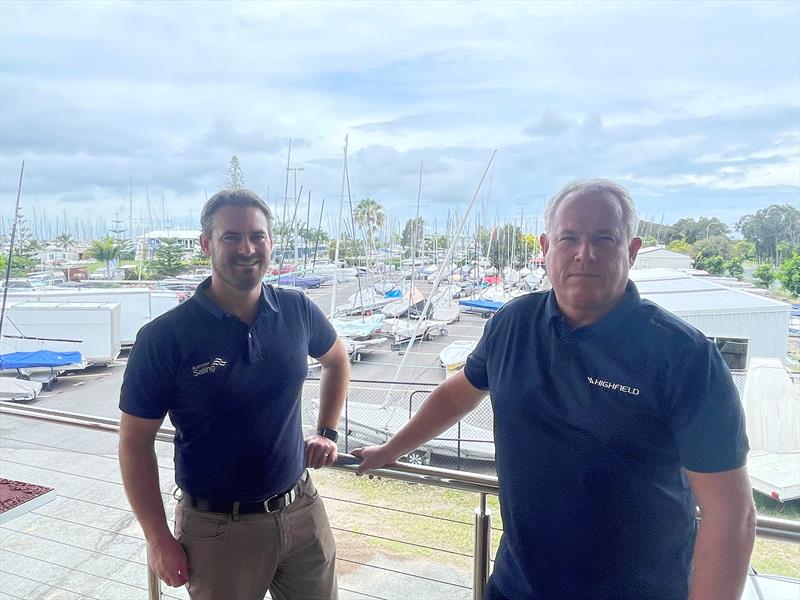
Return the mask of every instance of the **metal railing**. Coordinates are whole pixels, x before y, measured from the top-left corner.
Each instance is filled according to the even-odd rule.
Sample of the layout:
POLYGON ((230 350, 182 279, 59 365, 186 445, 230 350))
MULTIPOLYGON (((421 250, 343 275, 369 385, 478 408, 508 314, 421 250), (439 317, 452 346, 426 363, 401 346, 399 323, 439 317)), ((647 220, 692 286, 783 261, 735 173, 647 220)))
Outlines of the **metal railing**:
MULTIPOLYGON (((388 479, 471 492, 479 495, 479 503, 474 513, 473 534, 473 598, 481 599, 489 576, 491 560, 491 512, 487 506, 487 496, 499 493, 497 477, 425 466, 398 463, 388 467, 372 470, 370 474, 388 479)), ((118 434, 120 422, 114 419, 0 402, 0 414, 71 426, 91 430, 118 434)), ((758 515, 757 521, 757 535, 766 538, 800 544, 800 522, 758 515)), ((148 599, 162 600, 160 580, 148 568, 148 599)), ((340 464, 332 468, 353 473, 356 468, 354 457, 343 453, 340 464)), ((166 427, 160 429, 156 437, 159 441, 172 443, 175 430, 166 427)))

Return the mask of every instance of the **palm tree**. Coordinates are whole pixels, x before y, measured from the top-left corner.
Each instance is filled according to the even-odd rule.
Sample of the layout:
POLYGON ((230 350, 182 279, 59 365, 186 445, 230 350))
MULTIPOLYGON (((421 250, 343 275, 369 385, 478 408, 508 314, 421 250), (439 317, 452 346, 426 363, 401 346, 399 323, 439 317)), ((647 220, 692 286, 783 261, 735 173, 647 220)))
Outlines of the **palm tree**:
POLYGON ((71 235, 67 233, 63 233, 56 237, 52 240, 66 253, 69 248, 74 242, 74 241, 71 235))
POLYGON ((95 259, 106 262, 106 278, 110 277, 111 272, 110 265, 111 261, 119 259, 120 253, 120 246, 114 238, 108 236, 102 239, 92 241, 88 253, 95 259))
POLYGON ((356 206, 353 213, 353 218, 355 222, 363 228, 367 239, 367 246, 368 252, 373 253, 375 249, 373 242, 373 237, 385 223, 385 214, 381 205, 376 201, 370 198, 363 198, 356 206))

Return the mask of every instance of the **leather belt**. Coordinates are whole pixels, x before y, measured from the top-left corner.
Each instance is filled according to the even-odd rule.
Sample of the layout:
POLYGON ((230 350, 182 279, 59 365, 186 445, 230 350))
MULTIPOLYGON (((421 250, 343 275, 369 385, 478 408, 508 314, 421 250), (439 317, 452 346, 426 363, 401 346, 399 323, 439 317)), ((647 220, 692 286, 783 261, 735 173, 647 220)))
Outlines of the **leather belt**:
POLYGON ((183 491, 182 500, 195 509, 206 512, 237 514, 270 513, 279 511, 287 507, 300 497, 300 486, 308 479, 308 471, 304 470, 297 482, 288 490, 261 501, 251 502, 245 502, 216 500, 193 496, 183 491))

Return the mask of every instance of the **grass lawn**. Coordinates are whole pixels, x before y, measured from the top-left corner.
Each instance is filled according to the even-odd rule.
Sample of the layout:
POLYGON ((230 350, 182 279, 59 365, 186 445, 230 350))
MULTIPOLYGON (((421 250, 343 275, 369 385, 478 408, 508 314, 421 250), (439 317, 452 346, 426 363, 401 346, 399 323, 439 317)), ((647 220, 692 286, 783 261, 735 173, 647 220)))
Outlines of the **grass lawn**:
MULTIPOLYGON (((356 567, 355 562, 365 563, 380 555, 398 560, 421 558, 468 571, 472 569, 473 529, 473 514, 479 503, 479 494, 382 479, 370 479, 330 470, 324 470, 312 474, 323 496, 337 540, 343 572, 356 567)), ((758 572, 800 578, 800 545, 757 538, 752 563, 758 572)), ((800 505, 786 504, 781 512, 779 506, 770 506, 766 500, 759 503, 759 513, 794 519, 800 518, 800 505)), ((488 496, 488 505, 492 511, 492 557, 497 549, 502 527, 497 496, 488 496)))

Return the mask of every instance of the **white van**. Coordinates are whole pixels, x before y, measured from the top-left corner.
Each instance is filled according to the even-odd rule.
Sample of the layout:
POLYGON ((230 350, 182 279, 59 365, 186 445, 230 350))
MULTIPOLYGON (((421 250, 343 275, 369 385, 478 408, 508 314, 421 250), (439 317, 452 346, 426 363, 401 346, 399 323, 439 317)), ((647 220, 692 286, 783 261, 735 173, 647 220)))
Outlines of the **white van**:
POLYGON ((49 285, 53 286, 62 284, 66 282, 66 278, 63 272, 59 271, 48 271, 46 272, 40 272, 32 273, 29 277, 30 280, 38 281, 42 281, 45 285, 49 285))

